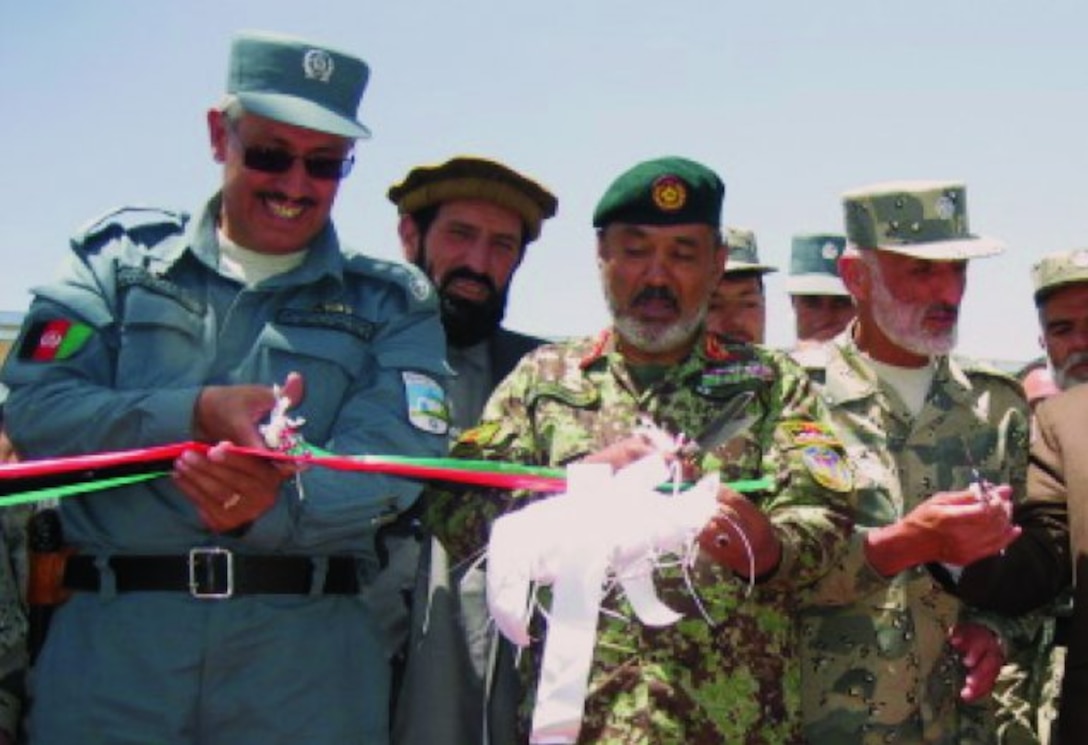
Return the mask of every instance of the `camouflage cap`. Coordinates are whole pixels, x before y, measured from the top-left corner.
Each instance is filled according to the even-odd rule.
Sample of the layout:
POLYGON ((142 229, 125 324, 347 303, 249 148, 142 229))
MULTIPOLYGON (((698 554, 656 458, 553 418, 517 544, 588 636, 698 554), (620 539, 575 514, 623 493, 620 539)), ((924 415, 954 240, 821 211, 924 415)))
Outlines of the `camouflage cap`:
POLYGON ((612 182, 596 206, 593 217, 593 226, 600 229, 613 222, 650 225, 671 225, 703 222, 716 228, 720 225, 725 186, 717 174, 702 164, 683 158, 673 156, 642 162, 622 174, 612 182))
POLYGON ((232 40, 226 92, 235 96, 245 111, 289 124, 354 139, 370 138, 370 131, 356 120, 357 110, 369 77, 369 68, 363 60, 325 45, 287 36, 262 32, 241 32, 232 40))
POLYGON ((741 273, 751 273, 766 274, 778 271, 776 267, 761 263, 758 254, 757 240, 753 230, 741 227, 726 226, 723 231, 725 242, 728 247, 728 257, 724 272, 725 275, 741 273))
POLYGON ((436 204, 459 199, 480 199, 495 203, 518 214, 526 226, 528 241, 534 240, 540 235, 542 222, 557 213, 557 198, 540 184, 498 162, 477 157, 460 156, 439 165, 417 167, 411 170, 403 181, 389 188, 387 196, 397 207, 400 214, 409 214, 436 204))
POLYGON ((845 296, 849 295, 839 275, 838 260, 845 249, 846 239, 843 235, 826 233, 797 234, 792 238, 790 267, 786 282, 786 291, 792 295, 822 295, 845 296))
POLYGON ((1035 298, 1038 301, 1058 287, 1069 284, 1084 282, 1088 282, 1088 249, 1077 249, 1070 251, 1048 254, 1032 267, 1031 272, 1035 298))
POLYGON ((998 241, 969 233, 965 185, 954 182, 901 181, 877 184, 843 193, 847 242, 861 249, 876 248, 929 260, 963 260, 999 254, 1005 247, 998 241))

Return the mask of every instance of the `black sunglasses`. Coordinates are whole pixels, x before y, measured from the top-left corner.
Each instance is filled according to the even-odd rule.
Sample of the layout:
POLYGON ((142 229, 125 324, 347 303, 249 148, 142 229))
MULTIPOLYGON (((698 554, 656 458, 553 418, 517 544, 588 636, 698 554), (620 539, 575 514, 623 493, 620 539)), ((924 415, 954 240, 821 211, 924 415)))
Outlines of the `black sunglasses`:
POLYGON ((264 173, 281 174, 289 170, 296 159, 302 160, 307 174, 314 179, 327 180, 339 180, 347 177, 353 168, 354 160, 353 154, 343 158, 315 156, 301 156, 295 155, 282 148, 272 148, 252 146, 243 148, 243 162, 246 168, 264 173))

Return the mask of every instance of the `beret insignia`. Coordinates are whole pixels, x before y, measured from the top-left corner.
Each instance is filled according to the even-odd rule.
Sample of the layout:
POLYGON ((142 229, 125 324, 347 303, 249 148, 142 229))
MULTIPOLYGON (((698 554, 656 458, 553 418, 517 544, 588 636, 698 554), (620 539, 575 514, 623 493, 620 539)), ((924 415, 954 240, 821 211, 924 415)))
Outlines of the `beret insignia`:
POLYGON ((652 198, 655 205, 664 212, 676 212, 683 208, 687 200, 687 189, 684 183, 678 177, 670 175, 664 175, 655 180, 652 186, 652 198))

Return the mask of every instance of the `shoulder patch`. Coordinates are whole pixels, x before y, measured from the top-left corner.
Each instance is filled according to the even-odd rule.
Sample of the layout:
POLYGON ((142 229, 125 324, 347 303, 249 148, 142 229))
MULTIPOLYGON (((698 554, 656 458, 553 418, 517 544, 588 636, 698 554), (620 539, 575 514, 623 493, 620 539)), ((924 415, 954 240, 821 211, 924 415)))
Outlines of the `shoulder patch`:
POLYGON ((821 445, 835 447, 842 447, 841 442, 827 426, 821 423, 808 420, 788 420, 781 423, 781 427, 788 437, 792 445, 801 446, 821 445))
POLYGON ((411 371, 402 371, 402 377, 404 382, 408 417, 410 423, 418 429, 432 434, 443 435, 449 431, 450 416, 443 388, 437 381, 427 375, 411 371))
POLYGON ((801 456, 802 462, 814 480, 821 485, 835 492, 846 492, 853 488, 853 476, 847 463, 842 454, 833 448, 825 445, 811 445, 804 448, 801 456))
POLYGON ((18 353, 18 358, 25 361, 38 362, 50 362, 67 359, 76 354, 95 333, 90 325, 67 318, 34 321, 24 330, 18 353))

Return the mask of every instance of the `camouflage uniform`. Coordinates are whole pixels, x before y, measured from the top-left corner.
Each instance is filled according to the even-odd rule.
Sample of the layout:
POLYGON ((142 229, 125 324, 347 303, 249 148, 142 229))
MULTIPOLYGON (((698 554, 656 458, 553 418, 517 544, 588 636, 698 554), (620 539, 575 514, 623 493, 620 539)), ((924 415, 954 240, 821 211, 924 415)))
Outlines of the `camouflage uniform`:
MULTIPOLYGON (((544 346, 525 358, 490 398, 479 426, 465 434, 454 449, 459 456, 549 466, 567 464, 630 435, 642 416, 673 433, 701 433, 723 401, 746 389, 757 393, 749 407, 759 417, 748 431, 698 457, 697 468, 722 471, 724 481, 770 475, 776 483, 771 492, 752 498, 772 519, 782 544, 782 563, 746 597, 747 582, 719 566, 698 561, 691 578, 713 623, 700 615, 679 569, 662 567, 657 573, 657 589, 663 600, 686 616, 674 626, 653 629, 638 622, 626 601, 612 592, 604 599, 580 743, 801 743, 795 616, 797 587, 815 580, 835 561, 847 535, 846 509, 850 480, 838 443, 816 419, 822 411, 805 377, 783 354, 746 346, 721 347, 710 336, 682 363, 666 368, 658 381, 640 392, 608 332, 600 337, 544 346)), ((476 490, 468 492, 430 491, 428 521, 456 559, 474 556, 485 545, 492 520, 534 496, 523 492, 476 490)))
POLYGON ((1029 420, 1026 403, 1014 379, 940 357, 922 412, 915 419, 879 380, 852 341, 853 325, 826 346, 824 367, 810 371, 831 411, 832 422, 854 465, 856 530, 844 559, 813 588, 819 608, 807 608, 802 620, 803 696, 806 736, 814 743, 972 743, 993 741, 991 701, 978 705, 957 704, 964 677, 956 655, 946 641, 947 631, 959 621, 972 620, 1003 629, 996 618, 965 614, 967 608, 943 587, 925 567, 916 567, 890 578, 881 577, 866 561, 863 545, 866 528, 892 524, 935 492, 966 488, 970 483, 972 462, 990 482, 1011 484, 1017 497, 1024 493, 1029 420))

